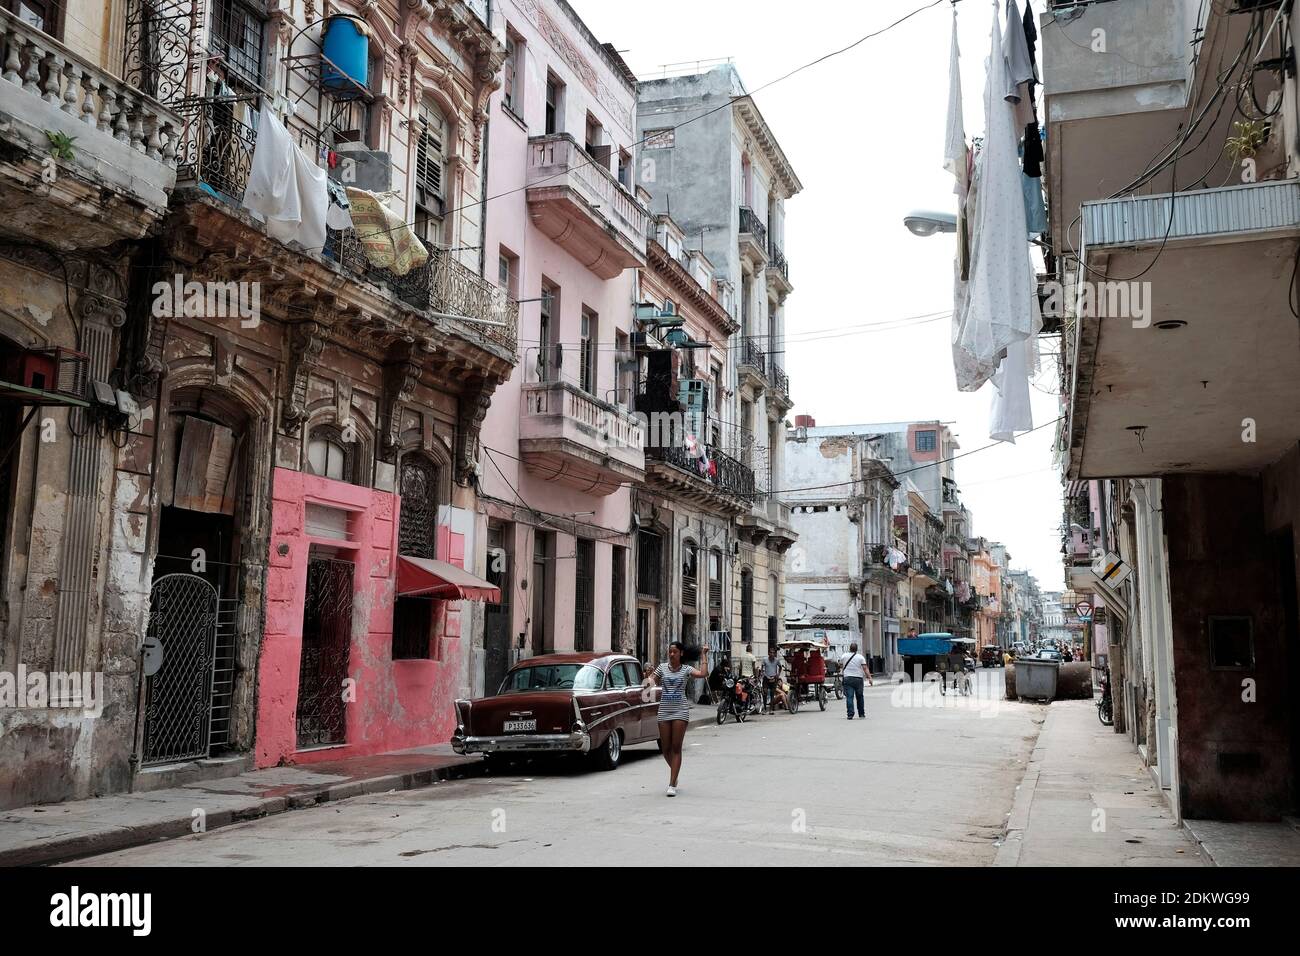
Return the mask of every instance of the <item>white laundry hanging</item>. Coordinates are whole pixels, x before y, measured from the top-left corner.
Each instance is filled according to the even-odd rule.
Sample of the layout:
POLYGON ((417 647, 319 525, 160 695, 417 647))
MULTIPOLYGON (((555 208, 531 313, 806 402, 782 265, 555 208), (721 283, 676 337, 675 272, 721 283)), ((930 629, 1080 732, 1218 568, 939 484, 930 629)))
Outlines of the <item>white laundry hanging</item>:
POLYGON ((971 247, 969 277, 953 343, 956 377, 959 390, 976 391, 995 374, 1008 347, 1032 335, 1031 289, 1026 279, 1031 270, 1013 105, 1002 96, 1007 88, 1007 74, 999 29, 998 4, 995 0, 990 56, 984 96, 986 120, 985 138, 977 162, 978 200, 970 226, 971 247))
POLYGON ((268 234, 283 242, 296 242, 308 250, 317 251, 324 248, 329 201, 326 183, 327 173, 311 161, 293 141, 288 131, 268 105, 264 105, 259 116, 257 142, 244 199, 245 207, 265 218, 268 234))

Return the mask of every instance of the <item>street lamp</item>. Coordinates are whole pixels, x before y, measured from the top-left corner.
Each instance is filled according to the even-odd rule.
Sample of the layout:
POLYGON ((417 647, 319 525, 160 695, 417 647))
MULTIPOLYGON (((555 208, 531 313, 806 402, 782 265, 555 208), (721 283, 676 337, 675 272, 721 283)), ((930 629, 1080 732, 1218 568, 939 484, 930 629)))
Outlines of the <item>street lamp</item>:
POLYGON ((924 237, 939 233, 955 233, 957 229, 957 219, 955 215, 947 213, 925 210, 916 210, 904 217, 904 224, 910 232, 919 237, 924 237))

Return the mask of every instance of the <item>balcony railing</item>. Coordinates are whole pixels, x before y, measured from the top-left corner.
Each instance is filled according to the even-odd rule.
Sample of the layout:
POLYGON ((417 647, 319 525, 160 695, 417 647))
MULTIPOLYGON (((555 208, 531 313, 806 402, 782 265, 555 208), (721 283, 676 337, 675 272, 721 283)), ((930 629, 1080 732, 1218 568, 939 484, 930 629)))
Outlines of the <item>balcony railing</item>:
POLYGON ((748 336, 743 338, 739 365, 746 365, 756 368, 762 375, 766 375, 767 362, 766 349, 766 340, 762 337, 754 337, 748 336))
POLYGON ((692 473, 702 481, 714 487, 719 491, 737 498, 753 499, 756 490, 753 470, 726 453, 711 447, 706 448, 706 454, 702 457, 691 454, 686 448, 679 445, 652 445, 644 449, 647 459, 665 462, 692 473), (707 464, 710 460, 715 465, 714 474, 708 474, 707 464))
MULTIPOLYGON (((179 117, 146 94, 88 62, 56 40, 6 10, 0 9, 0 50, 4 50, 3 79, 30 96, 41 99, 91 130, 101 133, 168 167, 175 168, 180 128, 179 117)), ((77 143, 75 150, 93 160, 97 155, 93 135, 77 143)))
MULTIPOLYGON (((443 319, 515 352, 517 345, 518 303, 495 285, 475 273, 442 248, 430 247, 428 263, 401 276, 369 263, 353 230, 329 230, 322 255, 355 277, 388 288, 398 299, 419 310, 467 317, 464 321, 453 318, 443 319)), ((241 119, 256 109, 256 98, 231 96, 189 100, 179 107, 185 130, 178 159, 178 179, 203 185, 231 204, 241 204, 251 167, 258 131, 241 119)))
POLYGON ((782 250, 775 240, 771 240, 768 244, 768 251, 769 257, 768 268, 776 270, 783 278, 789 284, 789 270, 788 263, 784 255, 782 250))
POLYGON ((749 234, 755 237, 757 243, 762 249, 767 247, 767 230, 759 217, 750 207, 741 205, 739 209, 739 230, 741 234, 749 234))
POLYGON ((614 226, 628 245, 637 250, 643 260, 650 219, 648 210, 622 186, 610 171, 591 158, 569 134, 552 134, 529 138, 527 180, 528 186, 572 186, 600 216, 614 226))
POLYGON ((773 391, 784 397, 789 398, 789 377, 782 367, 773 360, 769 375, 773 391))
POLYGON ((178 180, 207 185, 233 203, 241 203, 252 165, 258 131, 243 120, 257 111, 257 98, 252 95, 188 99, 176 107, 184 122, 184 131, 178 154, 178 180))
POLYGON ((616 406, 600 401, 567 381, 532 383, 524 385, 525 414, 529 416, 562 418, 582 426, 582 434, 591 436, 592 450, 608 453, 619 451, 641 453, 645 437, 639 420, 616 406))

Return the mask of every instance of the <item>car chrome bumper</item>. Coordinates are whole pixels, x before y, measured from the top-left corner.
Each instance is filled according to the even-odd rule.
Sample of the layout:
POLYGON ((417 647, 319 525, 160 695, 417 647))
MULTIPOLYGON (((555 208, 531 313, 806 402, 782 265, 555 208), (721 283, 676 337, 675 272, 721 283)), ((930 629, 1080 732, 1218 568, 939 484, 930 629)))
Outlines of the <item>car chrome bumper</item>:
POLYGON ((495 736, 468 736, 458 733, 451 738, 452 749, 458 754, 489 753, 562 752, 589 752, 591 744, 590 735, 584 731, 565 734, 518 734, 495 736))

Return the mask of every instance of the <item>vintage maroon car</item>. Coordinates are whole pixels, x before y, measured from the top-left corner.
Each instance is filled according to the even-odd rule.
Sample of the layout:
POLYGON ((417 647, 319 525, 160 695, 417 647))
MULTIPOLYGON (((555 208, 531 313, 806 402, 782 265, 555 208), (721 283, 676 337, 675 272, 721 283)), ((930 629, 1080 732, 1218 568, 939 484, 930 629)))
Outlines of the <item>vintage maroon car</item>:
POLYGON ((658 739, 657 708, 660 692, 658 686, 642 689, 642 665, 628 655, 589 652, 542 655, 521 660, 507 674, 497 696, 456 701, 457 727, 450 744, 459 754, 482 753, 488 757, 565 752, 590 754, 602 769, 615 769, 625 746, 658 739))

